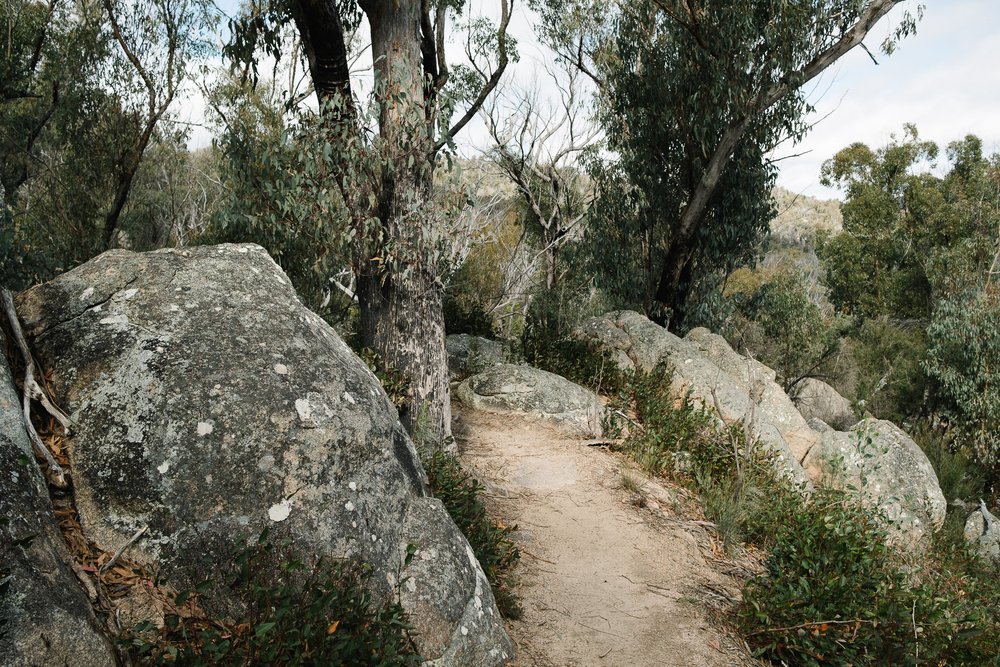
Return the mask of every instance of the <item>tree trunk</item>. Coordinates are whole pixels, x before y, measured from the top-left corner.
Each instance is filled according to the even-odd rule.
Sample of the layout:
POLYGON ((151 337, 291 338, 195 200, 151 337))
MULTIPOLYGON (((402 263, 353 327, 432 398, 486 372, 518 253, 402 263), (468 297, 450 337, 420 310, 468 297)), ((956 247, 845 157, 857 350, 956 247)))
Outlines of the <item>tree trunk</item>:
POLYGON ((360 278, 358 293, 364 344, 374 349, 387 365, 404 374, 411 392, 400 415, 412 434, 420 427, 420 434, 436 446, 451 433, 450 393, 446 354, 442 295, 433 238, 426 240, 423 227, 434 222, 423 217, 422 212, 430 209, 433 180, 430 139, 425 121, 424 77, 421 48, 420 2, 416 0, 369 1, 361 3, 370 21, 376 84, 381 87, 380 140, 388 154, 381 172, 378 193, 379 216, 387 239, 399 250, 384 269, 374 270, 382 264, 367 263, 360 278))

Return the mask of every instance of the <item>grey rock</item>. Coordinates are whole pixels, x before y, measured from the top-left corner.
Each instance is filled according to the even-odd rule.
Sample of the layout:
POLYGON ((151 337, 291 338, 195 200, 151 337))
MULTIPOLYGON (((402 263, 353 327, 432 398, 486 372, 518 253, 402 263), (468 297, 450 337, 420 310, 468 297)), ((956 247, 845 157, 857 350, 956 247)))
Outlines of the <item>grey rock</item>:
POLYGON ((835 431, 832 427, 822 420, 818 418, 812 417, 807 422, 808 426, 819 433, 824 433, 828 431, 835 431))
MULTIPOLYGON (((514 654, 480 567, 468 558, 468 542, 428 492, 426 478, 414 448, 376 378, 323 320, 301 305, 287 277, 262 248, 254 245, 226 245, 145 253, 111 251, 18 297, 20 311, 40 362, 51 372, 50 386, 80 427, 72 442, 72 469, 83 530, 99 547, 113 552, 140 526, 149 524, 149 533, 127 552, 130 558, 153 564, 179 590, 217 574, 217 565, 265 529, 290 538, 303 557, 360 558, 373 566, 372 593, 378 603, 400 598, 416 629, 415 640, 424 659, 444 665, 499 665, 514 654), (405 563, 408 544, 418 544, 422 556, 405 563)), ((210 612, 235 610, 242 603, 219 592, 202 602, 210 612)))
POLYGON ((446 336, 446 349, 448 357, 449 372, 452 379, 468 377, 492 366, 507 362, 506 350, 500 342, 467 334, 454 334, 446 336))
POLYGON ((966 522, 964 529, 964 537, 967 543, 981 556, 992 561, 1000 566, 1000 522, 986 507, 981 501, 980 508, 971 513, 966 522))
POLYGON ((817 418, 838 430, 846 430, 851 428, 858 420, 852 408, 851 403, 828 384, 815 378, 807 378, 801 382, 794 389, 794 401, 797 408, 806 420, 817 418))
POLYGON ((575 337, 612 354, 623 369, 652 370, 659 362, 669 363, 674 370, 671 390, 677 395, 689 393, 696 402, 716 410, 727 423, 743 423, 748 432, 766 449, 776 454, 778 472, 798 486, 811 489, 811 482, 799 462, 818 439, 818 435, 810 429, 787 397, 774 382, 774 372, 762 364, 747 360, 735 353, 724 339, 703 329, 695 329, 683 340, 639 314, 631 311, 619 311, 586 320, 574 333, 575 337))
POLYGON ((850 432, 828 431, 822 434, 821 442, 810 451, 803 463, 814 479, 821 479, 829 485, 858 489, 863 498, 882 511, 889 520, 893 542, 899 547, 916 548, 928 536, 944 525, 946 502, 931 464, 919 446, 904 432, 889 421, 867 419, 858 423, 850 432))
POLYGON ((602 405, 594 393, 558 375, 528 366, 508 364, 501 364, 467 379, 459 385, 456 395, 466 405, 477 410, 505 414, 521 414, 548 422, 575 435, 601 434, 602 405))
MULTIPOLYGON (((4 518, 0 526, 0 664, 11 667, 24 667, 40 665, 71 665, 83 667, 105 667, 117 664, 114 649, 102 631, 84 591, 68 566, 69 555, 55 519, 45 483, 35 461, 23 424, 20 407, 4 356, 0 353, 0 517, 4 518)), ((0 344, 5 339, 0 332, 0 344)))

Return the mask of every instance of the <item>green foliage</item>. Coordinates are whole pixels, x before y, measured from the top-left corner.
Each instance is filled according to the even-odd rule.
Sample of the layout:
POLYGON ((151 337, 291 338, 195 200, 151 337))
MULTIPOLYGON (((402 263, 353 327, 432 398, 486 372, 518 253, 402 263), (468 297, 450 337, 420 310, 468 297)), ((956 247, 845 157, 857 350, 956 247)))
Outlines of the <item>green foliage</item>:
POLYGON ((1000 478, 1000 384, 995 376, 1000 365, 1000 299, 994 286, 972 293, 957 293, 939 301, 928 331, 928 347, 924 368, 934 384, 937 408, 954 429, 958 438, 968 442, 980 462, 991 470, 991 483, 1000 478))
POLYGON ((509 537, 514 528, 491 520, 481 499, 482 487, 480 483, 463 470, 456 457, 440 449, 431 453, 420 447, 424 466, 433 495, 442 501, 449 514, 468 540, 493 590, 500 612, 507 618, 519 618, 521 613, 517 600, 512 591, 512 569, 520 557, 520 553, 509 537))
MULTIPOLYGON (((727 290, 737 305, 738 316, 728 324, 733 333, 729 337, 738 341, 738 347, 750 353, 761 362, 774 369, 786 392, 793 393, 796 386, 802 379, 813 377, 827 378, 834 373, 834 362, 840 350, 840 339, 847 325, 843 320, 824 316, 820 309, 810 298, 804 277, 798 272, 780 272, 761 280, 758 286, 751 278, 749 284, 727 290)), ((737 274, 750 272, 742 268, 737 274)))
POLYGON ((974 456, 971 447, 964 444, 964 439, 958 438, 940 428, 935 428, 925 422, 920 422, 911 431, 912 437, 930 461, 945 499, 950 503, 954 501, 976 502, 982 497, 987 472, 974 462, 974 456))
POLYGON ((857 499, 834 490, 817 491, 808 504, 803 504, 780 525, 766 564, 766 573, 751 580, 744 589, 743 602, 738 613, 739 623, 756 655, 784 664, 811 665, 954 664, 980 664, 991 659, 991 647, 977 640, 983 620, 980 610, 961 597, 949 596, 934 576, 913 580, 919 573, 907 572, 888 543, 883 521, 857 499))
POLYGON ((571 337, 572 331, 587 316, 588 306, 593 307, 564 281, 554 289, 537 294, 530 305, 521 339, 521 351, 527 363, 562 376, 577 383, 607 394, 616 392, 625 379, 608 352, 594 350, 584 342, 571 337))
POLYGON ((846 347, 855 374, 853 396, 860 411, 901 424, 907 423, 923 411, 927 380, 920 364, 926 352, 926 333, 920 322, 894 321, 884 317, 865 320, 851 331, 846 347))
POLYGON ((230 568, 223 582, 207 582, 194 592, 179 594, 174 601, 173 612, 166 615, 164 627, 158 631, 149 623, 140 624, 123 641, 123 646, 140 664, 249 667, 253 665, 364 665, 374 667, 418 666, 422 662, 408 635, 410 627, 398 602, 379 607, 373 601, 367 585, 372 570, 355 561, 307 564, 293 555, 289 543, 271 544, 265 531, 256 544, 236 554, 231 563, 219 562, 220 568, 230 568), (207 618, 190 602, 220 583, 246 599, 245 610, 238 619, 207 618))
MULTIPOLYGON (((680 24, 650 5, 633 3, 623 7, 606 39, 617 55, 599 63, 606 81, 599 117, 610 149, 619 157, 615 162, 593 164, 592 175, 599 184, 599 198, 593 207, 586 240, 590 265, 599 287, 613 297, 617 305, 649 312, 654 308, 656 287, 672 249, 690 242, 678 236, 679 212, 690 199, 715 143, 729 124, 726 106, 718 97, 729 97, 733 69, 717 72, 718 65, 737 56, 729 52, 720 58, 707 54, 680 24)), ((721 276, 751 258, 774 212, 769 193, 776 173, 764 156, 774 131, 771 120, 762 120, 751 127, 729 161, 691 240, 691 265, 687 282, 692 285, 710 275, 721 276)), ((754 30, 749 24, 759 13, 732 6, 733 17, 728 14, 731 3, 712 3, 711 17, 703 27, 712 34, 741 29, 754 30)), ((720 43, 739 51, 740 39, 729 36, 720 43)), ((688 303, 692 307, 704 299, 692 298, 688 303)))
POLYGON ((930 285, 925 266, 932 229, 937 226, 943 202, 937 178, 922 169, 934 163, 939 151, 933 142, 920 141, 915 127, 907 124, 902 138, 893 137, 887 146, 875 152, 863 144, 855 144, 839 152, 823 166, 822 181, 825 185, 844 187, 848 195, 842 208, 844 232, 820 245, 818 251, 826 267, 831 300, 842 311, 867 317, 885 315, 901 318, 925 317, 929 315, 930 285))

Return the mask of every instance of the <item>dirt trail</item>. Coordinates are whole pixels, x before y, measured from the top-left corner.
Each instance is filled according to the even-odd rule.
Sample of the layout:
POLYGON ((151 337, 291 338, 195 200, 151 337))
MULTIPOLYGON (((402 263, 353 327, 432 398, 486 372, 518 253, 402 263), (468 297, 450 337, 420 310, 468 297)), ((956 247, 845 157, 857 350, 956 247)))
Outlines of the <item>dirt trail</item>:
POLYGON ((715 591, 732 594, 732 583, 709 564, 701 552, 706 540, 703 528, 671 514, 672 492, 637 476, 648 507, 641 508, 631 501, 639 497, 621 488, 622 461, 598 448, 587 446, 545 426, 515 417, 463 411, 456 406, 458 421, 455 428, 461 459, 487 486, 499 515, 519 528, 515 535, 522 552, 518 591, 524 611, 522 620, 508 622, 508 629, 519 650, 515 665, 565 666, 618 665, 631 667, 662 666, 715 666, 752 664, 729 636, 716 629, 708 620, 703 601, 715 591))

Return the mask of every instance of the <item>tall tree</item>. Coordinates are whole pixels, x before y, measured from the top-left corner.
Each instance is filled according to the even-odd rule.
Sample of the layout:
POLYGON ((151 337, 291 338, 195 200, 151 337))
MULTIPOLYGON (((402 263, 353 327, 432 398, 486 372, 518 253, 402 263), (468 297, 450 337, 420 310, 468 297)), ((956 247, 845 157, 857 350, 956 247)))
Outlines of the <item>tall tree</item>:
MULTIPOLYGON (((559 52, 572 58, 600 84, 615 86, 614 72, 638 75, 651 66, 662 72, 660 106, 648 110, 659 113, 669 132, 684 144, 682 169, 686 171, 676 213, 672 215, 653 296, 652 316, 674 328, 682 328, 702 243, 724 230, 712 229, 712 206, 731 168, 731 161, 748 142, 763 158, 782 136, 802 137, 806 129, 801 119, 810 108, 801 87, 862 42, 872 28, 902 0, 652 0, 648 3, 618 3, 617 12, 603 13, 605 32, 610 25, 613 36, 616 21, 629 21, 646 7, 655 6, 657 15, 646 20, 647 41, 660 44, 657 64, 637 55, 632 44, 618 39, 615 49, 589 34, 581 22, 587 12, 565 10, 588 0, 549 0, 548 24, 562 25, 562 15, 574 18, 566 29, 552 28, 549 33, 564 41, 559 52), (633 52, 633 58, 616 56, 625 47, 633 52)), ((916 19, 908 13, 882 50, 890 52, 895 40, 913 31, 916 19)))
POLYGON ((493 59, 474 69, 450 68, 445 51, 449 21, 466 6, 462 0, 292 0, 273 4, 241 23, 228 53, 244 59, 251 58, 258 44, 275 46, 276 27, 293 20, 301 39, 316 93, 320 101, 325 142, 336 159, 330 163, 329 184, 339 190, 347 217, 341 231, 351 242, 360 314, 362 343, 406 377, 410 394, 400 417, 412 429, 423 414, 426 427, 440 435, 450 434, 450 406, 442 305, 443 276, 447 224, 433 202, 436 156, 451 144, 454 136, 473 118, 497 84, 509 60, 507 29, 510 19, 510 0, 500 0, 500 22, 489 32, 481 22, 471 22, 470 52, 493 53, 493 59), (348 36, 363 25, 362 16, 367 22, 374 65, 375 131, 370 132, 349 66, 348 36), (464 101, 465 112, 452 124, 451 113, 464 101))

